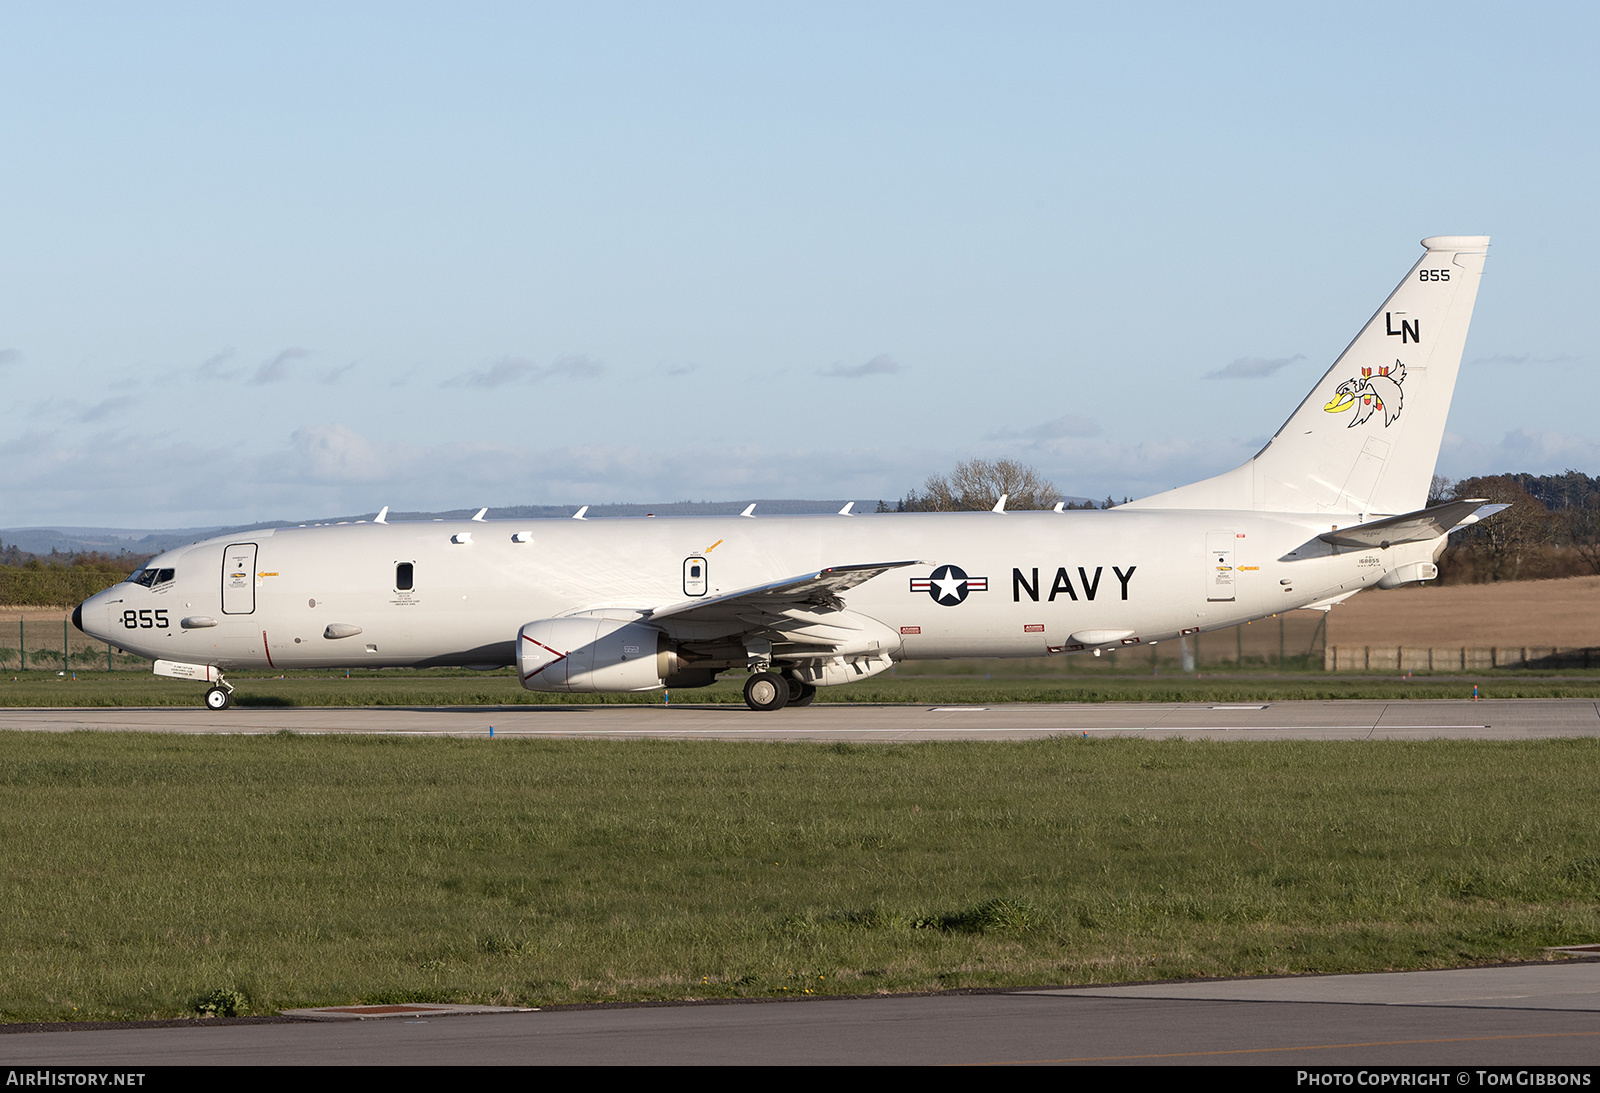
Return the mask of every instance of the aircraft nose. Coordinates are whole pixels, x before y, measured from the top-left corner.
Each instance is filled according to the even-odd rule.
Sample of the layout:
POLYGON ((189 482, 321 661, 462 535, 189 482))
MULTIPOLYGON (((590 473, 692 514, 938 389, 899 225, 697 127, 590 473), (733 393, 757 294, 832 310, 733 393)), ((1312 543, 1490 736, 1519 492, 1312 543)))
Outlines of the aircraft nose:
POLYGON ((83 632, 82 605, 81 603, 72 611, 71 619, 73 626, 83 632))

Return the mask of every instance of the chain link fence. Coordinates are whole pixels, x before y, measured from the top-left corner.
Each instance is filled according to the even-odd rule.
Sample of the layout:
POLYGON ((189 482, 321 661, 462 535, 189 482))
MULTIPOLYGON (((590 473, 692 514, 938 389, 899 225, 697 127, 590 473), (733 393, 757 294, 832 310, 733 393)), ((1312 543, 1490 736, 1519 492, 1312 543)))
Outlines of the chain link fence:
POLYGON ((0 621, 0 670, 107 671, 149 671, 151 661, 85 635, 71 624, 69 612, 63 611, 57 619, 47 612, 31 611, 0 621))

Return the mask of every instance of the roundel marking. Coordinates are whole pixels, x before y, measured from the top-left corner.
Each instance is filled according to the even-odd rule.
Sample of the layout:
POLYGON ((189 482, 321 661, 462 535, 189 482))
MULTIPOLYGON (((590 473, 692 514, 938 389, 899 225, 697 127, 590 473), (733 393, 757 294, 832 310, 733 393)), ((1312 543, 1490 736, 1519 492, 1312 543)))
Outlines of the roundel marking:
POLYGON ((987 590, 987 577, 971 577, 959 566, 946 564, 937 567, 928 578, 911 578, 910 585, 911 591, 926 591, 934 601, 942 606, 952 607, 963 603, 971 592, 987 590))

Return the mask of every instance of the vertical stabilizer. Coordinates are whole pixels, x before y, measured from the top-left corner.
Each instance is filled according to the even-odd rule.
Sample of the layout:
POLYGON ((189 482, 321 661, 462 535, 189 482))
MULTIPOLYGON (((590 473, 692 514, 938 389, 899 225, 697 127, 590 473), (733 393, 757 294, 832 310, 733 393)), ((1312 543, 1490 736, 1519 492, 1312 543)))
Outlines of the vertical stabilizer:
POLYGON ((1256 458, 1226 474, 1130 503, 1138 507, 1395 514, 1421 509, 1426 503, 1489 242, 1485 236, 1438 236, 1422 240, 1426 252, 1256 458))

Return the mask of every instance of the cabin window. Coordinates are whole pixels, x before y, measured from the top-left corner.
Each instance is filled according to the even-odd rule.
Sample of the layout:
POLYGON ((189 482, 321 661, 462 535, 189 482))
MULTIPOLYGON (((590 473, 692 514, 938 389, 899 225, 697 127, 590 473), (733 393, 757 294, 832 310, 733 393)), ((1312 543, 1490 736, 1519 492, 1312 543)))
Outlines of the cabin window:
POLYGON ((396 571, 395 586, 398 591, 409 591, 413 589, 414 581, 413 562, 402 562, 396 564, 396 571))

